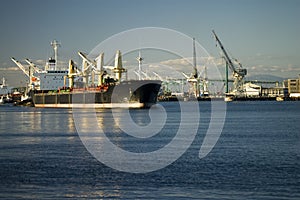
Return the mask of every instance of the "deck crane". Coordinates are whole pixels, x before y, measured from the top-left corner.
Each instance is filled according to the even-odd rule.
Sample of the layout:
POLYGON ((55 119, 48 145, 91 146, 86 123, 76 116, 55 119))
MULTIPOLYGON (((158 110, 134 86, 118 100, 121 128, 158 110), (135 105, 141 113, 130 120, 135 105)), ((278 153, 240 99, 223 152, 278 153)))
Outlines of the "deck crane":
MULTIPOLYGON (((88 80, 88 76, 92 73, 94 73, 94 75, 98 75, 98 85, 100 85, 104 84, 103 80, 107 73, 106 69, 112 69, 110 70, 116 69, 112 66, 104 66, 104 53, 100 53, 98 57, 95 58, 95 60, 90 59, 82 52, 78 52, 78 55, 82 58, 83 62, 82 67, 82 77, 83 75, 86 79, 86 84, 88 80)), ((93 79, 92 82, 94 82, 93 79)))
MULTIPOLYGON (((235 59, 233 60, 239 64, 237 65, 235 65, 232 60, 228 55, 224 47, 216 34, 213 29, 213 31, 212 32, 214 36, 214 37, 222 51, 224 55, 224 57, 226 64, 226 70, 228 66, 232 72, 233 79, 233 90, 231 93, 236 96, 238 96, 242 95, 244 91, 243 86, 243 79, 247 74, 247 70, 243 68, 242 67, 241 63, 240 63, 235 59)), ((228 80, 226 80, 227 91, 225 92, 228 92, 228 80)), ((227 74, 226 75, 227 77, 227 74)))
POLYGON ((82 64, 82 69, 81 71, 84 78, 84 81, 87 87, 88 84, 89 76, 93 70, 94 67, 95 69, 96 64, 94 60, 92 60, 88 59, 86 55, 84 53, 80 52, 78 52, 78 54, 82 59, 83 63, 82 64))
POLYGON ((40 73, 43 71, 41 70, 32 62, 27 58, 24 60, 31 66, 34 71, 34 73, 37 72, 35 73, 40 73))

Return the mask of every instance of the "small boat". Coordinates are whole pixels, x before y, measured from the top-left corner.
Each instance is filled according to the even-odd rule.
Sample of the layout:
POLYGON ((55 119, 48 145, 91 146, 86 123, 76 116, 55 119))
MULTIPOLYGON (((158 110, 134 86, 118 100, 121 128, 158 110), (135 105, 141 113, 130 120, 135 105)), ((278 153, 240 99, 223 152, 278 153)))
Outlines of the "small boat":
POLYGON ((276 99, 276 101, 284 101, 286 99, 282 96, 277 96, 276 99))
POLYGON ((231 94, 227 94, 229 93, 225 94, 224 101, 226 102, 230 102, 234 101, 235 97, 235 95, 231 94))
POLYGON ((13 101, 11 97, 7 94, 5 95, 1 95, 0 100, 0 104, 13 103, 13 101))
POLYGON ((4 98, 2 94, 0 97, 0 104, 4 104, 4 98))

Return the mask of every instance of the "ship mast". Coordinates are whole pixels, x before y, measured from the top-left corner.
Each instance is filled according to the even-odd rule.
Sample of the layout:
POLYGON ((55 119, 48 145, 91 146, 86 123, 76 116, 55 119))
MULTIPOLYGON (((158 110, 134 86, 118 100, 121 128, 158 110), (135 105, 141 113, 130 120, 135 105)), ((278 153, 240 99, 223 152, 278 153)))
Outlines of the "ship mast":
POLYGON ((195 95, 196 99, 198 97, 200 93, 199 84, 198 72, 197 67, 196 55, 196 51, 195 38, 193 38, 193 60, 194 74, 192 75, 195 80, 194 84, 193 82, 194 86, 195 95))
POLYGON ((61 45, 58 41, 54 40, 51 42, 51 46, 53 47, 54 52, 55 66, 54 70, 56 70, 56 69, 58 62, 57 56, 58 52, 57 54, 58 48, 58 47, 62 46, 61 45))
POLYGON ((138 76, 140 81, 141 79, 141 75, 142 71, 141 67, 142 65, 142 61, 145 60, 141 57, 141 53, 139 50, 139 56, 136 58, 138 62, 138 76))
POLYGON ((194 74, 193 73, 194 78, 198 78, 197 64, 196 57, 196 49, 195 42, 195 38, 193 38, 193 60, 194 74))

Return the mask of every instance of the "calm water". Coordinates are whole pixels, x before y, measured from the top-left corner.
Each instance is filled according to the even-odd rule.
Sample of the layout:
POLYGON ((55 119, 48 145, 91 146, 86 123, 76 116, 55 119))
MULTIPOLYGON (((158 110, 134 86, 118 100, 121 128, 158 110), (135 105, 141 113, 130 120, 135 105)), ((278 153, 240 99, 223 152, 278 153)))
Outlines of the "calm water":
MULTIPOLYGON (((9 199, 58 199, 67 198, 100 199, 104 198, 127 199, 292 199, 300 199, 300 102, 234 102, 227 104, 227 111, 225 125, 220 138, 212 151, 203 160, 198 157, 200 147, 209 124, 210 114, 210 104, 206 102, 199 102, 201 114, 200 125, 197 135, 191 146, 180 158, 170 165, 160 170, 142 174, 132 174, 111 169, 95 159, 86 149, 76 131, 71 109, 41 109, 26 107, 0 106, 0 198, 9 199)), ((167 112, 168 119, 162 132, 152 138, 135 140, 120 133, 112 119, 111 110, 98 110, 97 114, 109 138, 117 145, 134 152, 144 152, 153 151, 162 147, 172 140, 177 130, 180 119, 180 110, 177 103, 168 102, 162 104, 167 112)), ((148 110, 130 110, 132 117, 139 124, 149 124, 148 110)))

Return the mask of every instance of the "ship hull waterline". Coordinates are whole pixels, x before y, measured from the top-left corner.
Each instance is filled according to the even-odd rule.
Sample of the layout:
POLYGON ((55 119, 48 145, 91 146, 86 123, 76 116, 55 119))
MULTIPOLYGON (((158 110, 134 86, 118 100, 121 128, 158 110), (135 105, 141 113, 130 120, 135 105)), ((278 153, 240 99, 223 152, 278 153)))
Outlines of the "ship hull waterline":
POLYGON ((149 108, 157 102, 157 96, 161 85, 161 81, 151 80, 143 81, 126 81, 116 85, 109 86, 106 91, 75 90, 71 92, 57 92, 37 93, 33 94, 33 106, 41 108, 149 108))

